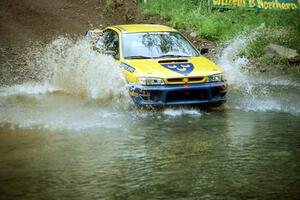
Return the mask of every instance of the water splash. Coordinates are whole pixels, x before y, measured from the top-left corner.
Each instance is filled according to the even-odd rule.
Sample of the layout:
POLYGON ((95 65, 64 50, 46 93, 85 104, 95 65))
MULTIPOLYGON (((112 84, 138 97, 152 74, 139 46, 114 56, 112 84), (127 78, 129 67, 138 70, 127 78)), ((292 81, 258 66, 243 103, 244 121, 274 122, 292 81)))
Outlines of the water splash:
POLYGON ((27 52, 27 65, 30 70, 28 80, 32 80, 33 76, 35 81, 30 81, 17 85, 0 87, 0 126, 7 124, 11 124, 21 128, 73 129, 78 130, 93 128, 121 128, 123 116, 122 112, 131 107, 132 103, 126 88, 126 81, 120 68, 116 62, 111 57, 94 52, 86 40, 73 40, 65 37, 61 37, 44 47, 27 52))
POLYGON ((109 99, 118 100, 123 97, 127 97, 126 82, 120 68, 113 58, 109 56, 99 54, 91 49, 88 42, 83 40, 76 42, 71 41, 66 38, 59 38, 46 47, 46 51, 41 60, 45 65, 46 71, 45 76, 53 86, 57 87, 68 93, 75 95, 83 96, 94 99, 109 99))
POLYGON ((191 109, 167 109, 163 111, 163 114, 167 116, 176 117, 185 115, 192 116, 201 116, 202 114, 199 110, 191 109))
POLYGON ((227 80, 231 88, 238 89, 242 89, 242 91, 246 91, 248 94, 251 90, 253 85, 249 83, 250 76, 242 69, 249 65, 249 61, 248 61, 247 57, 239 57, 239 53, 246 48, 248 44, 260 35, 262 31, 265 27, 264 23, 254 31, 249 34, 245 35, 240 35, 234 38, 233 40, 229 41, 227 47, 222 51, 217 63, 222 69, 226 75, 227 80))
POLYGON ((261 34, 265 27, 266 26, 262 25, 250 34, 239 36, 230 41, 228 45, 221 53, 218 60, 218 64, 224 72, 227 78, 229 86, 229 100, 227 106, 228 109, 234 108, 246 111, 259 111, 264 112, 268 111, 285 112, 297 115, 300 113, 300 103, 295 99, 299 99, 300 89, 300 83, 297 81, 287 79, 290 77, 275 77, 264 75, 251 74, 251 65, 246 57, 238 57, 239 53, 246 48, 249 43, 257 38, 261 34))
POLYGON ((129 99, 126 88, 126 81, 119 66, 112 57, 100 54, 92 50, 89 43, 84 40, 77 40, 77 41, 64 37, 60 37, 42 49, 35 49, 31 52, 27 52, 28 56, 27 64, 38 81, 33 83, 29 82, 19 85, 15 85, 11 87, 5 87, 0 90, 0 95, 13 95, 25 93, 30 94, 50 93, 58 90, 68 94, 84 97, 90 99, 121 101, 128 101, 129 99))
POLYGON ((0 96, 5 97, 5 96, 24 95, 36 95, 48 93, 52 93, 61 90, 58 88, 56 88, 48 82, 43 82, 45 83, 27 83, 15 85, 8 87, 4 87, 0 88, 0 96))

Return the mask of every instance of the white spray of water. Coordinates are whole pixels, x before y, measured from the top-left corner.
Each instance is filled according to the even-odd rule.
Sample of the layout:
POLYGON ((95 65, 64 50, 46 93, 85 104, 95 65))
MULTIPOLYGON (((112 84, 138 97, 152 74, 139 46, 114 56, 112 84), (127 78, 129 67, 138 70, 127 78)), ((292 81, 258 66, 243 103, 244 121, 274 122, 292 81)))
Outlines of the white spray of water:
POLYGON ((82 40, 76 41, 63 37, 57 39, 42 49, 34 49, 33 52, 28 52, 28 60, 27 64, 37 78, 37 82, 27 82, 22 84, 4 87, 0 87, 0 124, 12 124, 22 128, 72 129, 77 130, 92 128, 120 128, 123 117, 121 110, 126 110, 132 104, 126 88, 126 81, 118 64, 111 57, 99 54, 91 49, 87 41, 82 40))
POLYGON ((167 116, 176 117, 185 115, 192 116, 198 116, 198 117, 202 115, 202 114, 199 110, 187 109, 167 109, 163 111, 163 114, 167 116))
POLYGON ((230 86, 236 89, 242 88, 243 91, 250 92, 252 88, 252 84, 248 84, 250 79, 248 75, 247 74, 243 72, 243 68, 247 66, 249 63, 247 58, 245 57, 240 57, 238 56, 240 52, 246 48, 248 44, 258 36, 259 36, 261 29, 262 31, 265 27, 263 23, 261 26, 256 29, 256 31, 254 31, 246 36, 242 35, 236 37, 231 41, 230 41, 228 46, 222 51, 218 61, 218 64, 222 69, 226 75, 227 80, 230 86))
POLYGON ((4 97, 4 96, 23 95, 35 95, 48 93, 52 93, 56 91, 59 91, 59 89, 52 86, 52 85, 47 82, 43 83, 27 83, 16 85, 13 86, 0 88, 0 96, 4 97))
POLYGON ((114 58, 108 56, 99 54, 91 49, 87 41, 82 40, 78 42, 74 42, 66 38, 59 38, 46 47, 46 51, 42 58, 42 61, 45 65, 45 69, 47 69, 47 78, 54 87, 57 87, 70 94, 84 96, 95 99, 107 99, 107 98, 116 100, 126 95, 126 82, 118 65, 113 59, 114 58))
POLYGON ((264 112, 269 111, 286 112, 298 115, 300 112, 300 103, 294 99, 299 97, 299 83, 278 77, 259 77, 252 75, 243 68, 252 69, 246 57, 238 57, 239 53, 246 48, 249 43, 257 38, 261 34, 265 27, 266 26, 262 25, 248 35, 239 36, 233 39, 229 44, 222 52, 218 60, 218 64, 224 72, 228 81, 229 87, 229 95, 228 108, 234 108, 246 111, 260 111, 264 112), (283 87, 289 87, 293 89, 293 94, 286 93, 284 96, 277 95, 283 87))
POLYGON ((0 91, 0 96, 24 94, 33 94, 50 93, 58 90, 72 95, 85 97, 89 99, 111 100, 116 101, 127 99, 126 81, 125 80, 121 70, 112 57, 100 54, 92 50, 89 43, 85 40, 75 41, 64 37, 62 37, 57 39, 43 49, 38 54, 36 51, 33 53, 28 52, 29 55, 34 55, 34 58, 30 59, 28 63, 33 71, 36 70, 40 70, 38 75, 41 80, 39 83, 26 83, 9 87, 2 88, 0 91))

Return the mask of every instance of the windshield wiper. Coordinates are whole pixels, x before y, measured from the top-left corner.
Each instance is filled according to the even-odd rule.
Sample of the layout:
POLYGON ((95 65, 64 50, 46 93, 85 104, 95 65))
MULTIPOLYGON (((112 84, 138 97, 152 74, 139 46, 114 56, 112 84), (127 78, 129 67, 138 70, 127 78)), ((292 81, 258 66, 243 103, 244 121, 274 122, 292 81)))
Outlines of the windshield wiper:
POLYGON ((162 55, 154 58, 160 58, 173 57, 192 57, 188 55, 177 55, 169 54, 165 54, 167 55, 162 55))
POLYGON ((136 56, 128 56, 124 58, 126 59, 152 59, 152 57, 138 55, 136 56))

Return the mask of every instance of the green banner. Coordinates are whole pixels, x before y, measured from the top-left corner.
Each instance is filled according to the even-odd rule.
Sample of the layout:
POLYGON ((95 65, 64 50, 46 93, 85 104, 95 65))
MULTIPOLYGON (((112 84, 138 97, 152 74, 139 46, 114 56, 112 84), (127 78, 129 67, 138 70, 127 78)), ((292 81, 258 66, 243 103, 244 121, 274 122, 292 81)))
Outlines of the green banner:
POLYGON ((289 10, 294 10, 299 9, 300 1, 300 0, 208 0, 209 4, 211 8, 237 8, 256 9, 270 9, 289 10))

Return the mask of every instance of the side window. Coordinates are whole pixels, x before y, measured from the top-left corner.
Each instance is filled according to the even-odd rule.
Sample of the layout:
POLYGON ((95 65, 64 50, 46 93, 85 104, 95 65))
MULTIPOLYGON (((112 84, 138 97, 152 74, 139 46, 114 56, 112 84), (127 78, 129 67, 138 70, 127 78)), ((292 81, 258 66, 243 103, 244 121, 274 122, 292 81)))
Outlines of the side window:
POLYGON ((119 59, 119 38, 117 32, 116 32, 112 30, 107 30, 103 32, 103 39, 98 41, 97 42, 98 47, 100 47, 100 49, 104 50, 105 55, 106 54, 113 55, 115 59, 119 59))

